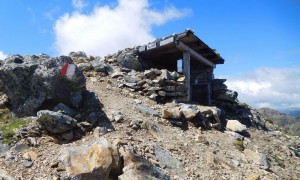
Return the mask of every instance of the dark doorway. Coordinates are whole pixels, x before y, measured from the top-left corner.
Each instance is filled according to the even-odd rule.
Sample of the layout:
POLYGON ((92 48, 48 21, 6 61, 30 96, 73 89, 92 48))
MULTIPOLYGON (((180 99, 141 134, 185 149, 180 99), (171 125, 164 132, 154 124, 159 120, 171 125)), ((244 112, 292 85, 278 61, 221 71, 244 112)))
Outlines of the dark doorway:
POLYGON ((208 85, 206 84, 200 84, 196 85, 193 85, 192 88, 192 101, 198 103, 202 105, 209 105, 209 95, 208 90, 209 92, 208 85))

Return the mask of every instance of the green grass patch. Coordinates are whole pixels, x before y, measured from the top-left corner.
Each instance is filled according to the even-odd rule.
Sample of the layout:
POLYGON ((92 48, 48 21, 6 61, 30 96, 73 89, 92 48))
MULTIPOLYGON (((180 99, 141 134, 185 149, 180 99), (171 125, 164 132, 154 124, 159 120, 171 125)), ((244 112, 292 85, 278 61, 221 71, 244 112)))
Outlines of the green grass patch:
POLYGON ((29 122, 26 120, 25 120, 18 118, 13 117, 13 116, 10 110, 6 108, 4 109, 0 109, 0 131, 2 131, 3 143, 10 144, 18 140, 15 136, 15 132, 14 130, 28 124, 29 122))

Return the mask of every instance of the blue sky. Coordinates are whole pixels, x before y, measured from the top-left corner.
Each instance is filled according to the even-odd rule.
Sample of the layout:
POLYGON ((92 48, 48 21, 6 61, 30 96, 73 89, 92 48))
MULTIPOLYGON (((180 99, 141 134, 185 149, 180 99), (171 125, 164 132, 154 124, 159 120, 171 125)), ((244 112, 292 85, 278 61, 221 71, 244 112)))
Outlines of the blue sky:
POLYGON ((34 54, 45 53, 51 55, 67 54, 72 50, 84 50, 89 54, 103 56, 108 53, 112 53, 125 47, 144 44, 156 37, 161 37, 180 32, 187 28, 194 30, 196 34, 211 47, 216 49, 225 60, 225 65, 218 65, 215 71, 216 77, 228 78, 227 84, 230 88, 238 91, 240 100, 245 101, 256 107, 268 106, 276 109, 293 108, 300 108, 300 20, 300 0, 253 0, 249 1, 233 0, 212 0, 208 1, 202 0, 193 1, 171 0, 86 0, 53 0, 49 1, 43 0, 2 0, 0 8, 0 59, 11 53, 28 54, 34 54))

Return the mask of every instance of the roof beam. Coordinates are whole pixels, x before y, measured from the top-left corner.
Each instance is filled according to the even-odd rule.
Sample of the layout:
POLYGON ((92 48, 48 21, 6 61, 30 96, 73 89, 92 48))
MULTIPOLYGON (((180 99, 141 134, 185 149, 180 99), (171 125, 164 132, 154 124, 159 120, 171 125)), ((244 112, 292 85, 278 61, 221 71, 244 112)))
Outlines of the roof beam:
POLYGON ((194 50, 189 47, 184 43, 180 41, 179 40, 176 44, 176 47, 185 52, 189 52, 193 58, 194 58, 198 61, 205 64, 210 66, 214 68, 216 67, 216 65, 210 61, 194 50))

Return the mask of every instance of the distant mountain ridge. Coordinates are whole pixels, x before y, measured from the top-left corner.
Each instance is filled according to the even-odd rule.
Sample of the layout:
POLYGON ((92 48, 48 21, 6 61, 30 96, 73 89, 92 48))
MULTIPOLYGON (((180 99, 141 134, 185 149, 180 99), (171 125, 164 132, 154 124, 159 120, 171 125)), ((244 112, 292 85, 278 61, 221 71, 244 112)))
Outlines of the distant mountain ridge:
POLYGON ((293 116, 300 117, 300 110, 298 109, 294 109, 296 110, 279 110, 279 111, 284 113, 288 115, 289 116, 293 116))
MULTIPOLYGON (((288 131, 296 135, 300 136, 300 119, 299 115, 300 115, 299 113, 297 118, 297 116, 290 116, 286 114, 270 108, 262 108, 258 109, 258 111, 261 115, 277 124, 281 126, 288 131)), ((295 114, 297 114, 297 111, 295 111, 295 114)))

